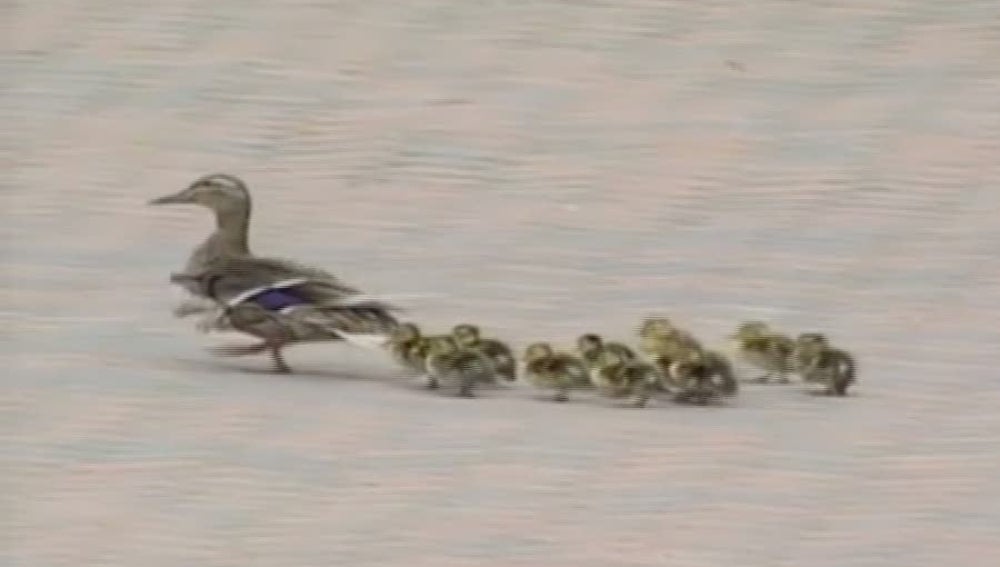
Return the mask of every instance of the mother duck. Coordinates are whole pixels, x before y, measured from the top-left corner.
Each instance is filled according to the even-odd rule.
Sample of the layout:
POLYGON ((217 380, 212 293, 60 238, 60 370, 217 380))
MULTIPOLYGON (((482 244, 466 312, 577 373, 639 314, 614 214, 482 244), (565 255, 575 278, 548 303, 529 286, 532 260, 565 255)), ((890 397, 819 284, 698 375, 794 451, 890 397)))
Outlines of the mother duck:
POLYGON ((216 229, 190 256, 182 273, 171 274, 171 281, 183 287, 195 297, 175 308, 175 314, 181 317, 196 313, 209 313, 200 326, 205 330, 234 329, 262 339, 262 343, 244 347, 225 347, 216 350, 217 354, 236 355, 270 352, 278 372, 290 372, 281 355, 281 348, 295 342, 323 340, 345 340, 361 346, 381 345, 398 323, 391 313, 395 307, 365 295, 323 270, 285 259, 256 257, 249 249, 248 240, 251 200, 247 187, 239 178, 226 174, 212 174, 197 179, 182 191, 149 201, 151 205, 190 204, 204 206, 215 213, 216 229))

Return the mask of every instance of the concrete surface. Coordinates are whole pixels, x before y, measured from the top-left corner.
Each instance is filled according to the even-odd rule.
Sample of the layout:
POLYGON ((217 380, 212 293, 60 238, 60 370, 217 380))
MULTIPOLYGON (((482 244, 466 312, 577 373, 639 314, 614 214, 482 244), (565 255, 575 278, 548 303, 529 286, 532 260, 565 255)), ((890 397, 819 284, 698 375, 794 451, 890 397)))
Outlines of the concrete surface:
POLYGON ((983 566, 1000 564, 1000 347, 1000 7, 990 1, 457 1, 47 1, 3 4, 2 183, 2 495, 0 563, 6 566, 594 566, 983 566), (268 376, 263 360, 216 360, 202 350, 209 340, 168 313, 177 295, 166 280, 210 226, 201 210, 151 209, 143 203, 212 170, 241 174, 255 191, 253 244, 258 251, 312 261, 373 292, 441 293, 409 304, 414 318, 434 327, 469 319, 520 345, 537 338, 567 341, 586 329, 625 339, 643 313, 666 312, 709 340, 720 340, 741 318, 764 318, 791 331, 821 329, 858 355, 863 370, 856 396, 840 401, 806 396, 799 386, 749 388, 732 408, 624 410, 590 398, 557 407, 524 387, 498 391, 470 403, 419 392, 384 359, 336 345, 289 352, 301 376, 268 376))

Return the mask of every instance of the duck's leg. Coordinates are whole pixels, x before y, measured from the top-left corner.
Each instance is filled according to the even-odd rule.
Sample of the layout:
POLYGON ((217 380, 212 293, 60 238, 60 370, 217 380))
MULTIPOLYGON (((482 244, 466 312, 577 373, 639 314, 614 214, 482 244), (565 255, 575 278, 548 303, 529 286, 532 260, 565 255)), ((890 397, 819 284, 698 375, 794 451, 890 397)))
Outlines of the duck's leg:
POLYGON ((243 356, 262 353, 270 348, 269 344, 266 341, 249 345, 223 345, 210 348, 212 353, 218 356, 227 356, 231 357, 238 356, 243 356))
POLYGON ((275 372, 282 374, 288 374, 292 372, 291 369, 284 359, 281 350, 285 345, 285 343, 267 343, 267 347, 270 352, 271 358, 275 366, 275 372))

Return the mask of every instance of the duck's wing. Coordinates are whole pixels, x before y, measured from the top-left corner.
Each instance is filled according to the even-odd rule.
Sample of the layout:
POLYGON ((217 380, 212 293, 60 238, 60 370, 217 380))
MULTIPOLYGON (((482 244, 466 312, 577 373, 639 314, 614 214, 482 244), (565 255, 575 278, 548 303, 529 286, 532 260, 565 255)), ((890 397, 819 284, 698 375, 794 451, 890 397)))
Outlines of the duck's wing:
POLYGON ((317 307, 351 307, 400 311, 398 307, 390 304, 386 299, 364 294, 357 289, 347 285, 325 271, 283 259, 252 257, 229 257, 218 259, 205 265, 197 274, 173 274, 170 281, 191 288, 193 281, 198 294, 215 300, 227 305, 234 305, 269 292, 275 296, 279 295, 276 290, 294 290, 295 298, 317 307))
POLYGON ((324 290, 326 294, 346 295, 357 294, 359 290, 346 284, 327 271, 290 260, 278 258, 244 256, 223 258, 206 265, 209 271, 220 272, 225 271, 231 273, 233 278, 237 278, 248 284, 265 285, 281 281, 298 280, 309 283, 316 288, 324 290))
POLYGON ((393 307, 378 299, 359 295, 356 290, 338 286, 328 280, 314 280, 270 263, 248 258, 229 258, 210 263, 200 273, 183 275, 183 279, 197 283, 199 292, 222 305, 228 317, 237 329, 258 336, 269 336, 279 332, 296 340, 325 340, 338 338, 363 347, 382 347, 388 339, 388 333, 397 323, 390 312, 393 307), (250 320, 250 314, 267 314, 267 325, 276 328, 268 330, 250 320))

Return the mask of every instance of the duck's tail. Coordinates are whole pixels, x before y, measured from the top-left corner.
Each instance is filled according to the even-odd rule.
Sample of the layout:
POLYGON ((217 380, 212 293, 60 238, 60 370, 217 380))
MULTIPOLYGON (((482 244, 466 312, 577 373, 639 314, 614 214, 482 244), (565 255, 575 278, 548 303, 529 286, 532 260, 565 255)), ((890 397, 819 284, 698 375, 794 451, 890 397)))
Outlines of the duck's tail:
POLYGON ((383 350, 388 344, 390 339, 389 335, 377 333, 353 333, 333 328, 332 332, 346 342, 352 345, 371 350, 383 350))
POLYGON ((434 294, 428 293, 420 294, 416 293, 406 294, 393 294, 379 295, 358 293, 339 298, 329 304, 341 307, 368 308, 382 309, 393 312, 405 312, 406 309, 398 306, 394 302, 430 298, 443 297, 443 294, 434 294))

